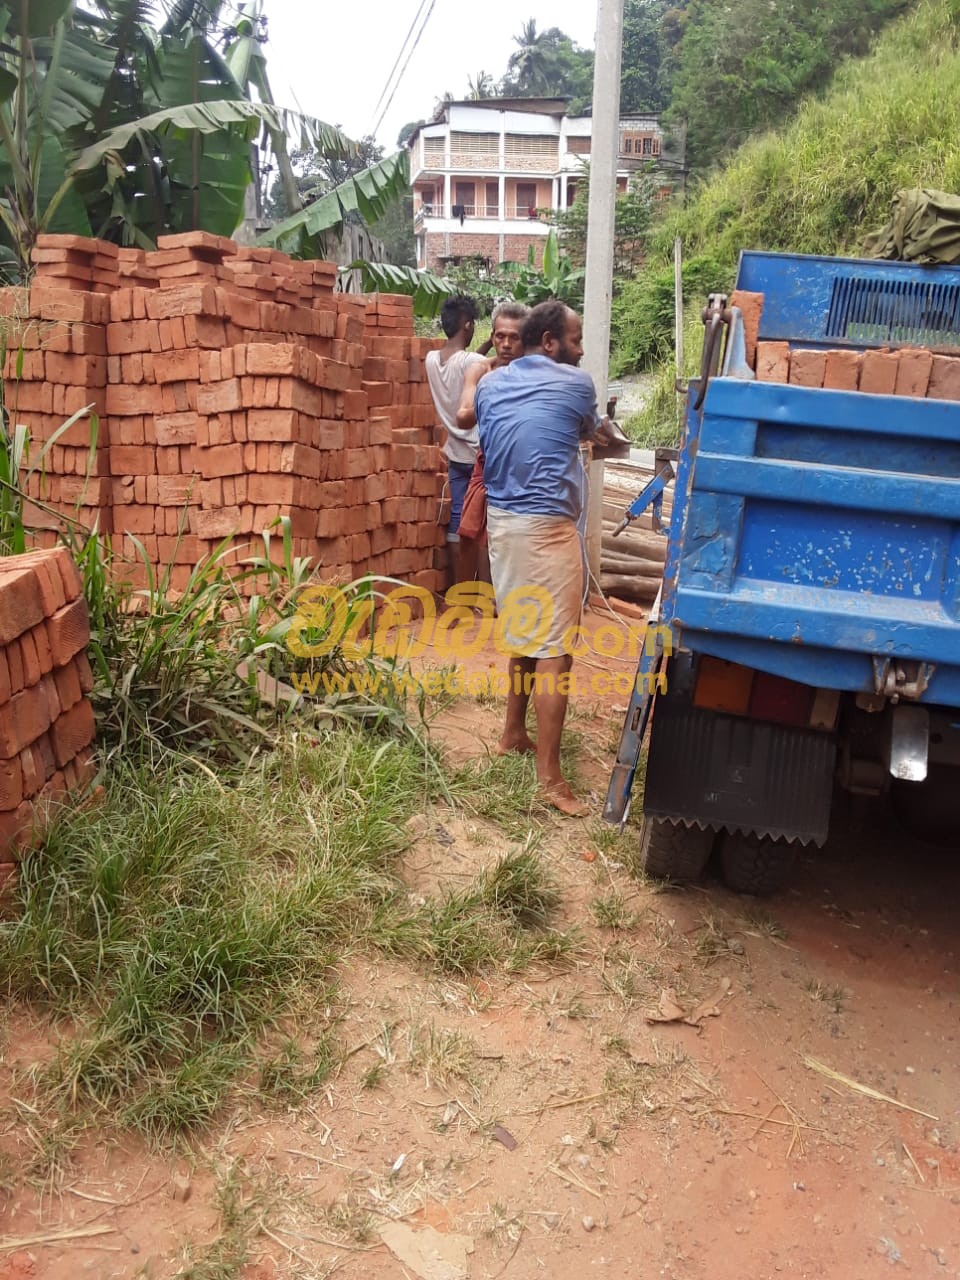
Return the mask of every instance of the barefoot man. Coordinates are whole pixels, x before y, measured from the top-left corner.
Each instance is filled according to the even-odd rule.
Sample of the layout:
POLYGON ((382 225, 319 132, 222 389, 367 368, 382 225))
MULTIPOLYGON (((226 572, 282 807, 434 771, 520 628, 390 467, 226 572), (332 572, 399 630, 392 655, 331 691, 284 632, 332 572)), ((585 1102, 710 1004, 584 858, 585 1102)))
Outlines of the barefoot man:
POLYGON ((500 751, 535 751, 538 781, 544 798, 564 814, 581 817, 588 811, 574 795, 560 770, 560 745, 569 692, 572 638, 580 622, 583 591, 583 557, 577 527, 585 486, 579 450, 583 438, 606 439, 606 428, 598 419, 594 386, 590 376, 576 367, 582 355, 582 326, 577 313, 553 300, 534 307, 522 326, 523 356, 483 377, 477 388, 475 399, 488 502, 487 529, 492 576, 503 636, 509 656, 507 711, 500 751), (537 726, 536 744, 527 735, 526 714, 532 692, 537 726))
MULTIPOLYGON (((525 305, 514 302, 504 302, 493 311, 491 340, 496 355, 486 366, 472 365, 468 368, 456 417, 458 429, 467 431, 476 426, 475 392, 481 378, 495 369, 503 367, 522 355, 521 327, 530 310, 525 305)), ((486 546, 486 493, 483 481, 483 455, 480 451, 463 502, 459 531, 461 540, 461 562, 473 568, 476 576, 488 581, 487 566, 480 550, 486 546)))

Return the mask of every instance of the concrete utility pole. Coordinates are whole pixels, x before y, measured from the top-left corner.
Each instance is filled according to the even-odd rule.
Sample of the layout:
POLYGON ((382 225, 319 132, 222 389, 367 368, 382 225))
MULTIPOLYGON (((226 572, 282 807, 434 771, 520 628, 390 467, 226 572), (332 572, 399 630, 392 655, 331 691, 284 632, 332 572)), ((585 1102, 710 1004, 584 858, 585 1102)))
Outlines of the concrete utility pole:
MULTIPOLYGON (((593 376, 601 415, 605 412, 608 390, 617 164, 619 153, 619 122, 624 0, 598 0, 596 37, 586 263, 584 321, 584 368, 593 376)), ((590 463, 590 497, 586 525, 587 556, 591 572, 599 582, 602 537, 603 461, 590 463)))

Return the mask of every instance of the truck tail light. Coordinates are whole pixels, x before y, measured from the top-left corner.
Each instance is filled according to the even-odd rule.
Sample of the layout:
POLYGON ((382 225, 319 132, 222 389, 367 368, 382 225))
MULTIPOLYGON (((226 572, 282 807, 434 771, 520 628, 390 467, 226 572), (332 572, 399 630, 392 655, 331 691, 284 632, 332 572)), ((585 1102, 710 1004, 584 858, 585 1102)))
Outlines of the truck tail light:
POLYGON ((780 677, 757 671, 753 684, 748 713, 753 718, 789 725, 806 727, 809 723, 816 691, 811 687, 780 677))
POLYGON ((755 671, 739 664, 709 656, 702 656, 699 661, 693 700, 695 706, 740 715, 748 714, 755 671))
POLYGON ((699 659, 692 703, 698 707, 780 724, 829 730, 834 727, 839 703, 839 694, 829 690, 817 690, 810 686, 704 654, 699 659))

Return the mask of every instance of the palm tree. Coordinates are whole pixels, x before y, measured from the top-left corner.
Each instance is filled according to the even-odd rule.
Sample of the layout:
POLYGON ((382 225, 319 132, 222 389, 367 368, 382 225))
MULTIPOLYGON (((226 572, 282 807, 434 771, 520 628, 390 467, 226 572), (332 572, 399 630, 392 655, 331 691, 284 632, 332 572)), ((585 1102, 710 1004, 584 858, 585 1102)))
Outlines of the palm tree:
POLYGON ((468 98, 476 100, 488 99, 494 96, 495 85, 492 76, 488 73, 482 70, 477 73, 476 77, 468 77, 468 98))
POLYGON ((508 63, 508 77, 512 78, 520 94, 524 96, 537 96, 549 93, 554 60, 549 33, 538 32, 536 20, 531 17, 524 25, 520 35, 513 38, 518 47, 510 56, 508 63))

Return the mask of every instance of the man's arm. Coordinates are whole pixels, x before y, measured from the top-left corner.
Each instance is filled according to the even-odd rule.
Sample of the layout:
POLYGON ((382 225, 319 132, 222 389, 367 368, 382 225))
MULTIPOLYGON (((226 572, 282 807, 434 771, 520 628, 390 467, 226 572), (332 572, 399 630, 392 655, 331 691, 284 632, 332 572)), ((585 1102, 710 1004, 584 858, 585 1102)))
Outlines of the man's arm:
POLYGON ((490 371, 491 366, 487 364, 482 365, 478 363, 468 366, 465 377, 463 390, 456 414, 456 426, 462 430, 468 430, 476 426, 477 422, 475 410, 475 392, 481 378, 490 371))

